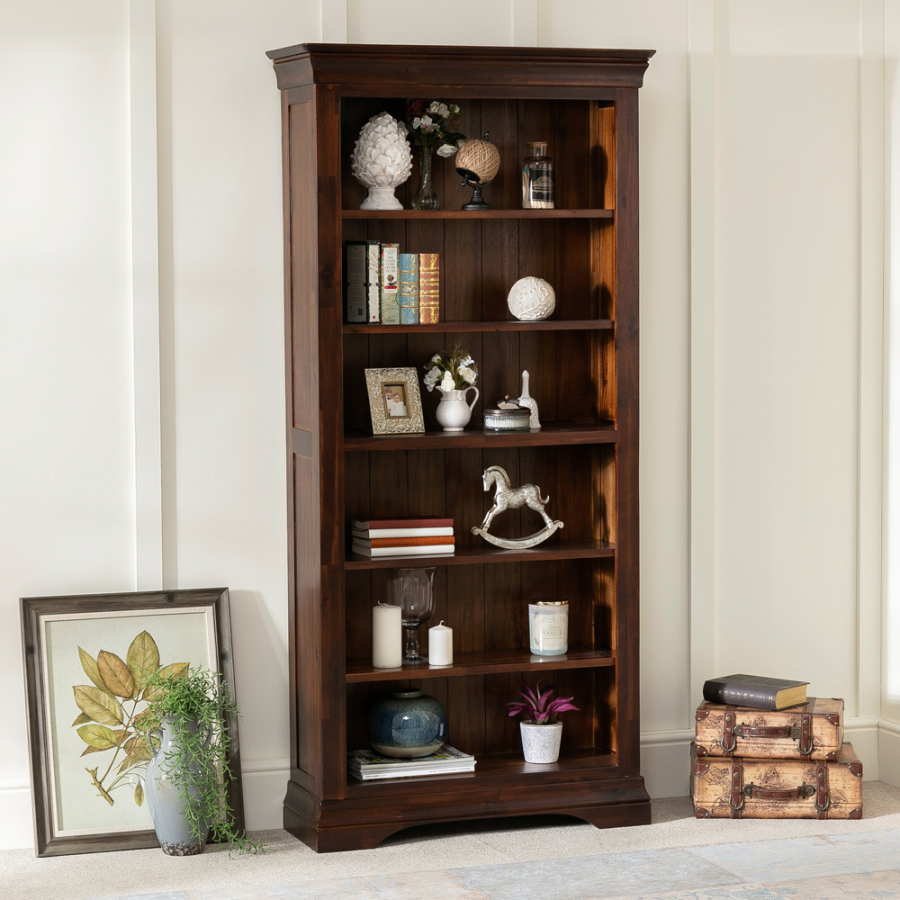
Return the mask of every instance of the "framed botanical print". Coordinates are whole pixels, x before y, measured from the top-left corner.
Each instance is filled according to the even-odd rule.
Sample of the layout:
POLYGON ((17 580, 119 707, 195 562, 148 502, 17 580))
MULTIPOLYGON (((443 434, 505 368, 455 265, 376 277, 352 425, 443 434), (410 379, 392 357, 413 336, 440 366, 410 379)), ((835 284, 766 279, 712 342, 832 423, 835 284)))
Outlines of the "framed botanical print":
MULTIPOLYGON (((159 846, 144 796, 144 776, 153 751, 149 736, 135 724, 157 691, 146 680, 157 672, 164 676, 194 667, 221 672, 233 698, 234 689, 228 589, 208 589, 34 598, 22 598, 21 605, 36 854, 44 856, 159 846)), ((226 788, 239 830, 244 827, 236 719, 225 723, 232 737, 229 762, 233 776, 226 788)))
POLYGON ((421 433, 425 431, 423 413, 418 383, 418 374, 415 368, 367 368, 365 372, 372 423, 373 434, 421 433))

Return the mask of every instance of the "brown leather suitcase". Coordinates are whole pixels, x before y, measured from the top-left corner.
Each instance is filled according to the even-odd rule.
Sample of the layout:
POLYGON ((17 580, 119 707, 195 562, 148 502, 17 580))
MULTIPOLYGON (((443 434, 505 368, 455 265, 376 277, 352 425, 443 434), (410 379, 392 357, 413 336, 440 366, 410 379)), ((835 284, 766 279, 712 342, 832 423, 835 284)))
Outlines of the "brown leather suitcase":
POLYGON ((842 699, 809 698, 806 704, 777 711, 764 710, 703 702, 696 711, 696 752, 698 756, 778 759, 801 758, 836 760, 843 742, 844 706, 842 699))
POLYGON ((862 765, 850 743, 844 743, 836 760, 788 759, 756 759, 752 758, 697 756, 696 747, 692 747, 692 769, 691 790, 696 818, 777 818, 858 819, 862 817, 862 765))

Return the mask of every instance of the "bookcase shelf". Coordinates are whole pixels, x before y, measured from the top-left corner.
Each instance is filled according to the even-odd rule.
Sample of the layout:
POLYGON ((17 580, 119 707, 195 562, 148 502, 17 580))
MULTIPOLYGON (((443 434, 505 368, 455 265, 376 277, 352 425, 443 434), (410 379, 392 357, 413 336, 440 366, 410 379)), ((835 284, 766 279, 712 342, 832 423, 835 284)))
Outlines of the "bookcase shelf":
MULTIPOLYGON (((556 764, 531 764, 524 761, 520 753, 497 754, 478 757, 475 771, 471 773, 449 774, 412 778, 377 780, 368 782, 352 781, 347 785, 347 798, 353 800, 395 798, 399 796, 442 792, 469 792, 527 785, 532 788, 544 783, 565 803, 567 798, 560 794, 560 786, 565 785, 570 789, 565 793, 583 793, 588 784, 599 778, 617 777, 618 755, 606 748, 592 748, 567 752, 556 764)), ((541 812, 558 812, 563 811, 548 804, 541 812)))
POLYGON ((581 331, 610 330, 615 326, 611 319, 583 319, 573 320, 549 319, 540 321, 450 322, 443 322, 431 324, 399 325, 364 324, 344 324, 343 329, 344 334, 375 334, 390 335, 407 334, 411 335, 435 333, 483 333, 506 332, 581 331))
POLYGON ((346 683, 393 681, 402 681, 512 672, 540 672, 547 673, 559 670, 582 668, 595 668, 615 665, 615 657, 611 650, 571 646, 564 656, 538 656, 521 649, 486 651, 470 651, 455 654, 453 666, 431 666, 425 661, 415 664, 406 663, 403 667, 396 669, 380 669, 372 667, 369 660, 347 660, 346 683))
POLYGON ((499 209, 464 211, 458 209, 438 210, 415 210, 411 209, 391 210, 343 209, 341 215, 343 219, 390 220, 430 220, 465 219, 508 220, 513 219, 525 221, 539 219, 613 219, 614 211, 610 209, 556 209, 543 210, 499 209))
POLYGON ((597 559, 615 556, 615 545, 606 541, 592 540, 588 541, 570 541, 548 542, 527 550, 510 550, 497 548, 486 544, 457 547, 455 553, 435 556, 397 556, 372 558, 353 553, 348 556, 344 567, 349 570, 360 570, 394 568, 411 568, 470 565, 507 564, 582 559, 597 559))
POLYGON ((524 432, 492 432, 479 430, 476 423, 472 429, 459 432, 430 432, 406 435, 373 435, 360 431, 354 431, 344 436, 344 452, 379 452, 402 450, 465 449, 483 449, 615 443, 618 436, 615 424, 607 422, 597 423, 547 423, 540 430, 524 432))
MULTIPOLYGON (((369 848, 404 828, 434 822, 552 813, 576 816, 601 827, 648 823, 651 809, 640 771, 639 671, 638 92, 652 51, 376 46, 309 44, 270 51, 282 95, 286 301, 291 775, 284 804, 284 827, 318 851, 369 848), (365 122, 383 111, 402 118, 407 96, 455 101, 462 107, 457 131, 472 136, 489 131, 503 163, 484 196, 494 209, 464 213, 469 196, 450 161, 434 159, 437 211, 410 210, 418 173, 395 191, 403 210, 361 210, 366 190, 352 175, 350 152, 365 122), (423 687, 445 706, 451 745, 477 758, 475 773, 361 783, 348 778, 346 753, 367 746, 366 714, 374 698, 401 687, 423 687), (396 243, 402 252, 440 256, 440 323, 421 325, 344 324, 343 252, 349 241, 396 243), (457 343, 477 361, 479 393, 467 431, 438 431, 435 395, 423 395, 425 434, 371 435, 365 368, 422 368, 457 343), (453 628, 455 665, 433 669, 426 662, 383 671, 371 666, 372 606, 386 597, 391 569, 434 567, 435 615, 453 628), (536 484, 565 529, 529 550, 499 550, 471 533, 493 501, 483 488, 483 471, 493 465, 504 467, 515 485, 536 484), (350 552, 354 519, 449 517, 455 525, 455 554, 370 558, 350 552), (559 763, 538 766, 523 762, 519 724, 504 709, 522 682, 541 679, 578 706, 565 715, 559 763), (528 649, 528 604, 549 597, 569 600, 569 652, 562 657, 536 657, 528 649), (521 210, 521 160, 530 141, 546 141, 557 166, 554 210, 521 210), (485 433, 483 408, 520 394, 525 369, 544 425, 540 432, 485 433), (557 293, 553 317, 537 322, 511 321, 506 299, 513 284, 527 275, 547 280, 557 293)), ((492 532, 526 536, 541 527, 536 511, 506 511, 492 532)))

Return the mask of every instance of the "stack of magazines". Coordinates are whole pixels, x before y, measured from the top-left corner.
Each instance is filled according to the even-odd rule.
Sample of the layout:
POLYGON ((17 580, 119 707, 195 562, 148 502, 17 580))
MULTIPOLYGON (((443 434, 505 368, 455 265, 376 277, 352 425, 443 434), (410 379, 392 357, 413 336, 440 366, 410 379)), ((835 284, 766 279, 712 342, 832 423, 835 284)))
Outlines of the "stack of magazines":
POLYGON ((351 776, 361 781, 408 777, 413 777, 474 772, 476 760, 472 755, 465 754, 448 745, 444 745, 438 751, 425 757, 402 759, 384 756, 370 749, 350 751, 348 755, 348 771, 351 776))

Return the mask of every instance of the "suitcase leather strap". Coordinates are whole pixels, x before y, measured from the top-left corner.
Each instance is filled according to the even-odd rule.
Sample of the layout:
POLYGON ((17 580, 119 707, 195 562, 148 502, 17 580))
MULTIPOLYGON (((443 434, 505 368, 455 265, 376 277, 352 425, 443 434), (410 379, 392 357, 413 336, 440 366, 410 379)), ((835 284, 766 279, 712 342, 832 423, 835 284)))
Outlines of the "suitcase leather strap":
POLYGON ((752 726, 741 724, 735 724, 736 716, 734 707, 726 706, 723 720, 724 724, 723 736, 721 745, 726 754, 731 754, 735 750, 737 736, 745 739, 772 738, 787 738, 798 741, 798 751, 801 756, 809 756, 813 750, 812 733, 812 716, 808 714, 802 714, 800 725, 772 726, 752 726))
POLYGON ((815 803, 817 819, 827 819, 830 805, 830 799, 828 785, 828 767, 826 761, 822 760, 816 762, 816 796, 815 803))
POLYGON ((737 757, 733 757, 731 761, 731 787, 729 799, 729 804, 731 812, 731 818, 741 818, 741 810, 743 809, 745 798, 743 791, 743 762, 741 758, 737 757))
POLYGON ((722 748, 727 755, 731 755, 736 747, 735 726, 735 707, 731 705, 726 705, 723 718, 724 726, 723 736, 721 742, 722 748))

